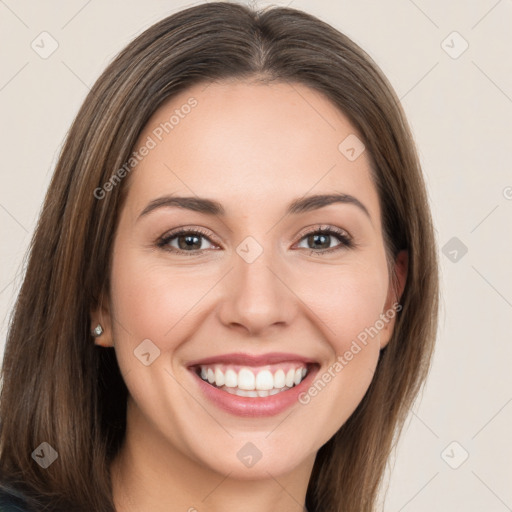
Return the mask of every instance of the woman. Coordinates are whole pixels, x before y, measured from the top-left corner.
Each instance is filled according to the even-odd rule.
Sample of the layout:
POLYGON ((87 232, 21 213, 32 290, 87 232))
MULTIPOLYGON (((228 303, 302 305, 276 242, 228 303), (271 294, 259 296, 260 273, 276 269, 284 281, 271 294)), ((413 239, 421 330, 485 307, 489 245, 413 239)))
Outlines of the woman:
POLYGON ((129 44, 98 79, 73 123, 52 179, 31 248, 27 269, 9 330, 2 371, 3 385, 0 406, 0 474, 5 496, 22 496, 27 510, 129 512, 146 510, 249 511, 294 510, 360 512, 373 510, 386 462, 409 408, 427 374, 436 332, 438 299, 436 247, 423 178, 407 122, 393 89, 370 57, 344 35, 310 15, 286 7, 257 12, 242 5, 220 2, 188 8, 154 25, 129 44))

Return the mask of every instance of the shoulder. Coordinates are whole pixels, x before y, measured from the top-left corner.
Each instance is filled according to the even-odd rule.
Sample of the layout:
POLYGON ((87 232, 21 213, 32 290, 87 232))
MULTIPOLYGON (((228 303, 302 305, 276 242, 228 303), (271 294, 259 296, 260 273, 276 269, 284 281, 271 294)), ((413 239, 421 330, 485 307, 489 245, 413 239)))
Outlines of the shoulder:
POLYGON ((12 489, 0 486, 0 512, 29 512, 29 508, 26 508, 25 500, 22 494, 12 489))

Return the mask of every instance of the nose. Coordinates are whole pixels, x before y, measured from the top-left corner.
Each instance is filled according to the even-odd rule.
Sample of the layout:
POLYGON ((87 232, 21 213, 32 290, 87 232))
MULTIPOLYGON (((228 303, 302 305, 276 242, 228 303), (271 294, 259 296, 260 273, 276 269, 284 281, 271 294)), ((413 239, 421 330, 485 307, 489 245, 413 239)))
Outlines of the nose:
POLYGON ((250 262, 246 260, 237 253, 233 254, 233 268, 222 282, 222 288, 221 304, 219 308, 219 318, 224 325, 232 329, 236 328, 252 335, 265 335, 266 331, 274 329, 278 326, 283 327, 290 324, 297 313, 297 299, 292 290, 283 265, 279 264, 277 257, 269 249, 265 249, 254 261, 250 262))

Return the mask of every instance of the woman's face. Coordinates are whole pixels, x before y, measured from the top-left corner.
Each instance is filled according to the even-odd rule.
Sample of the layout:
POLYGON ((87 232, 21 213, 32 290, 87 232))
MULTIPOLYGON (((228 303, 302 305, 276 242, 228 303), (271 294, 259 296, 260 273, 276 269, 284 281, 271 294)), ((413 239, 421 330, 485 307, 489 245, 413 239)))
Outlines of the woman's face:
MULTIPOLYGON (((395 296, 388 272, 377 192, 370 175, 370 161, 354 127, 325 97, 301 84, 252 84, 233 81, 192 87, 162 106, 148 123, 137 144, 139 163, 128 177, 129 187, 115 236, 109 305, 100 320, 108 327, 102 338, 113 344, 130 395, 128 405, 128 428, 153 456, 183 461, 239 478, 261 478, 311 466, 318 449, 340 428, 361 401, 374 375, 380 349, 389 341, 393 326, 395 296), (338 201, 311 200, 315 195, 338 197, 338 201)), ((406 260, 395 266, 403 286, 406 260)))

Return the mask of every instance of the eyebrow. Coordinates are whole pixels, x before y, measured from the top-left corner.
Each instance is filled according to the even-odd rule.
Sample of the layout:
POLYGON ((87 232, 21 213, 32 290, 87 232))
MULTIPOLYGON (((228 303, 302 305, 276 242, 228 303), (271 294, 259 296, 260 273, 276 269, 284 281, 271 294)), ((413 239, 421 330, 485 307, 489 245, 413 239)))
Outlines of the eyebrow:
MULTIPOLYGON (((170 195, 167 195, 153 200, 148 204, 140 214, 138 219, 157 209, 165 207, 177 207, 209 215, 224 217, 226 212, 222 204, 214 200, 193 196, 186 197, 170 195)), ((307 196, 293 200, 287 207, 286 214, 299 214, 319 209, 336 203, 349 204, 353 205, 360 209, 371 221, 371 217, 367 208, 355 197, 351 195, 342 193, 335 193, 331 194, 319 194, 307 196)))

